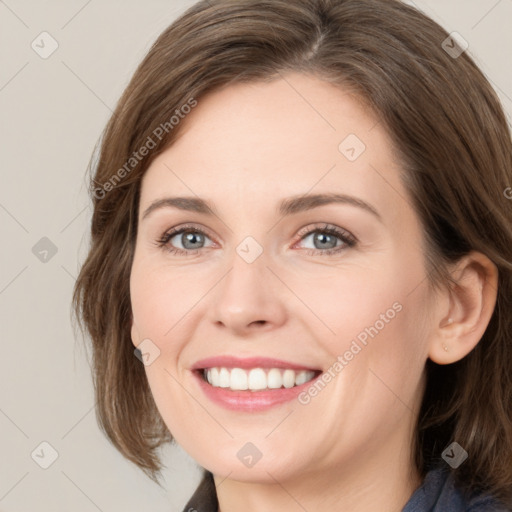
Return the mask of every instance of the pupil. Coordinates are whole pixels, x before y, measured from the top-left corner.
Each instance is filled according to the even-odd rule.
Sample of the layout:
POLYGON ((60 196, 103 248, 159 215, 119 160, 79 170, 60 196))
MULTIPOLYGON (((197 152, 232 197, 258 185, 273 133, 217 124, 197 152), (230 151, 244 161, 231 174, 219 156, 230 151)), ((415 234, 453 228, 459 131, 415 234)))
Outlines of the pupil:
POLYGON ((192 249, 197 248, 193 246, 191 247, 186 244, 193 244, 198 242, 198 238, 202 236, 202 235, 195 233, 188 233, 184 234, 184 241, 183 246, 186 248, 192 249))
POLYGON ((330 240, 330 246, 327 248, 333 248, 336 246, 336 242, 335 238, 330 235, 323 233, 319 233, 315 238, 315 242, 317 241, 321 243, 319 244, 324 244, 324 246, 319 248, 326 248, 325 242, 327 241, 327 245, 329 245, 329 238, 330 240))

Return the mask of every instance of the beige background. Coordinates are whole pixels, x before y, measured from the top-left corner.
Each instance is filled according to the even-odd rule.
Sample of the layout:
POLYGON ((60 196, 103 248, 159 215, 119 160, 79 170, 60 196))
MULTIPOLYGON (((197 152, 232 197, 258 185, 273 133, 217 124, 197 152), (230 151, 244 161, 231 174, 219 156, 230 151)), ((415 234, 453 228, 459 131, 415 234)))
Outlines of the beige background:
MULTIPOLYGON (((0 202, 1 250, 0 281, 1 346, 0 371, 0 512, 20 512, 72 510, 76 512, 150 510, 154 512, 180 511, 198 483, 200 472, 194 461, 179 448, 165 448, 165 490, 160 489, 114 449, 99 431, 94 414, 92 384, 81 341, 75 339, 69 313, 72 288, 87 246, 87 233, 91 212, 86 190, 85 172, 93 147, 138 62, 142 59, 157 35, 193 2, 182 0, 152 0, 145 2, 113 0, 34 1, 0 0, 0 138, 2 146, 0 202), (51 40, 38 37, 45 30, 58 44, 57 50, 44 60, 30 47, 34 39, 40 52, 50 50, 51 40), (47 470, 35 463, 51 462, 51 449, 41 443, 48 442, 59 455, 47 470)), ((450 31, 457 31, 469 42, 469 50, 495 86, 510 117, 512 110, 512 0, 418 0, 414 3, 450 31)))

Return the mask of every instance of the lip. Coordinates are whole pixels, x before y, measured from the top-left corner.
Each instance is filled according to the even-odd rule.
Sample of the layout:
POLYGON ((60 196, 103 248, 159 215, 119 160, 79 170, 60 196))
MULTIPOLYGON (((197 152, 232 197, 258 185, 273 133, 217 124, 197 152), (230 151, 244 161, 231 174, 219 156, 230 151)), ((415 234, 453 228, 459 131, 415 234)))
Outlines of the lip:
POLYGON ((197 361, 191 368, 191 370, 199 370, 216 367, 249 369, 254 368, 261 368, 265 369, 276 368, 285 369, 319 371, 319 369, 302 365, 295 363, 278 359, 262 357, 239 358, 232 356, 215 356, 197 361))
POLYGON ((191 367, 192 374, 199 387, 208 399, 226 409, 241 412, 261 412, 293 400, 303 391, 314 384, 322 374, 322 370, 313 368, 298 364, 277 359, 254 357, 242 359, 230 356, 219 356, 200 360, 191 367), (289 388, 269 389, 258 391, 245 390, 241 391, 233 391, 228 388, 214 387, 203 378, 203 369, 213 367, 238 368, 248 369, 253 368, 275 368, 314 371, 316 374, 314 378, 303 384, 289 388))
POLYGON ((282 388, 269 390, 255 391, 246 390, 244 391, 234 391, 227 388, 214 387, 204 380, 200 369, 192 372, 205 396, 215 403, 227 409, 242 412, 257 412, 264 411, 279 405, 296 399, 299 394, 313 384, 323 374, 320 371, 316 377, 306 383, 290 388, 282 388))

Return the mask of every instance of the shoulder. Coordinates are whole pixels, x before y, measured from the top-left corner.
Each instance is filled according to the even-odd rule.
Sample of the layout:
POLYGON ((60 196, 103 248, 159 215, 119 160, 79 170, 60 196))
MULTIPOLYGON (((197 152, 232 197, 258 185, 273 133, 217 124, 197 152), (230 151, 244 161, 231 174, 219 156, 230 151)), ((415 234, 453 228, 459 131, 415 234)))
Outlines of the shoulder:
POLYGON ((454 512, 510 512, 510 510, 497 503, 493 497, 489 495, 474 493, 469 495, 465 494, 462 490, 456 487, 452 473, 448 470, 444 468, 436 468, 428 472, 422 485, 415 491, 410 499, 402 510, 402 512, 443 512, 447 511, 454 512))

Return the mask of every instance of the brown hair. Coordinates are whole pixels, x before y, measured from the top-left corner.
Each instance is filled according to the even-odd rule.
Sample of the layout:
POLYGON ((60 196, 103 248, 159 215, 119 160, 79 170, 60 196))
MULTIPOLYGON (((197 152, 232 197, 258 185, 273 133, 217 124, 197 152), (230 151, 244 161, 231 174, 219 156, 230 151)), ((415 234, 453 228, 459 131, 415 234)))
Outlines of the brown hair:
POLYGON ((129 280, 134 250, 141 179, 153 159, 173 142, 181 126, 169 120, 206 93, 234 82, 278 79, 283 71, 304 72, 355 91, 374 111, 391 136, 404 167, 403 181, 425 231, 425 256, 430 286, 447 286, 451 279, 446 266, 474 249, 486 254, 499 269, 497 304, 485 334, 474 350, 459 362, 443 366, 427 361, 427 383, 416 430, 414 458, 421 475, 442 462, 439 454, 454 439, 469 453, 469 458, 453 472, 460 488, 482 489, 505 501, 511 499, 512 473, 512 204, 504 192, 512 183, 512 143, 507 121, 495 92, 466 52, 455 58, 442 47, 449 33, 420 12, 395 0, 203 0, 194 5, 161 34, 135 72, 103 134, 90 188, 94 207, 91 230, 91 246, 74 291, 74 311, 92 339, 94 380, 99 424, 113 444, 156 482, 162 465, 156 449, 172 438, 156 409, 142 365, 133 352, 130 335, 131 315, 129 280), (152 142, 148 152, 138 151, 152 142))

